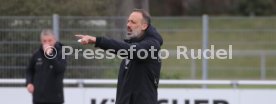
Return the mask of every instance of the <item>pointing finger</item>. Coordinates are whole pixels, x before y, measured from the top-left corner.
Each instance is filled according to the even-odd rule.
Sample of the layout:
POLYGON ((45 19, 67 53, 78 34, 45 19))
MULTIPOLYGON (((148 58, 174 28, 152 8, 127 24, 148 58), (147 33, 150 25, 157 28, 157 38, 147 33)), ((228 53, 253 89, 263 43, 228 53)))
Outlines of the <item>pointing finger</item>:
POLYGON ((81 39, 85 36, 83 35, 76 35, 74 36, 80 39, 81 39))

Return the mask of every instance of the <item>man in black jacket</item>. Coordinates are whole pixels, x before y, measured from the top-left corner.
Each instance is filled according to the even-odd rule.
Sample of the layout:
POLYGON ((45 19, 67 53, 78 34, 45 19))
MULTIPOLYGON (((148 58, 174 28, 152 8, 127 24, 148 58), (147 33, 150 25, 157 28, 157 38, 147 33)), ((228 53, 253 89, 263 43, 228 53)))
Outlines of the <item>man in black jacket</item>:
POLYGON ((64 102, 63 87, 63 80, 66 64, 66 60, 62 58, 62 44, 56 41, 56 39, 52 30, 46 29, 48 30, 43 30, 41 33, 41 47, 32 55, 31 60, 28 67, 26 71, 26 78, 27 90, 32 94, 33 98, 33 104, 61 104, 64 102))
POLYGON ((116 104, 157 104, 157 97, 158 95, 157 90, 159 81, 161 65, 161 61, 158 57, 158 52, 163 42, 162 38, 156 30, 150 23, 150 15, 142 10, 134 10, 130 15, 128 19, 127 28, 128 32, 127 37, 128 39, 124 41, 118 41, 113 39, 109 39, 104 37, 96 37, 85 35, 75 35, 82 40, 80 40, 81 44, 95 44, 95 47, 101 48, 105 50, 110 49, 114 50, 114 53, 118 54, 118 50, 124 49, 129 50, 133 48, 138 51, 133 52, 133 57, 129 56, 131 55, 130 50, 126 58, 121 62, 120 69, 118 77, 117 87, 116 104), (147 51, 149 57, 141 58, 146 55, 142 51, 139 58, 138 50, 142 50, 142 49, 147 51), (149 52, 152 47, 157 50, 153 53, 149 52))

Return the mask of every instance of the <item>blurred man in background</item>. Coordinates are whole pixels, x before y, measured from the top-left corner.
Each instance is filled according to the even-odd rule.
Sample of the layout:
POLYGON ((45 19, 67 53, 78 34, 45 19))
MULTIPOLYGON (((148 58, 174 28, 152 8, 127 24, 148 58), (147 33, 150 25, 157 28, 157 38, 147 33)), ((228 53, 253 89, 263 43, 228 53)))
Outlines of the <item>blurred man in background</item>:
POLYGON ((156 30, 150 23, 150 15, 146 12, 142 10, 134 10, 130 15, 128 19, 127 26, 128 33, 127 34, 127 40, 123 41, 118 41, 113 39, 109 39, 104 37, 97 37, 85 35, 75 35, 81 39, 81 44, 95 44, 95 46, 106 50, 109 49, 115 50, 115 54, 121 49, 129 50, 131 47, 135 46, 134 49, 137 50, 133 55, 133 58, 128 57, 121 62, 120 70, 118 77, 117 89, 116 104, 157 104, 157 90, 159 81, 161 65, 161 62, 157 55, 158 51, 160 48, 163 42, 162 38, 156 30), (151 55, 144 59, 138 58, 136 52, 139 50, 146 50, 150 55, 149 49, 153 46, 157 51, 153 54, 156 58, 150 57, 151 55))
POLYGON ((32 55, 31 60, 28 67, 26 71, 26 80, 27 88, 28 92, 32 94, 33 98, 33 104, 61 104, 64 102, 63 87, 63 82, 64 74, 66 67, 66 60, 62 58, 62 53, 61 48, 62 50, 62 44, 58 42, 57 41, 55 36, 52 30, 48 29, 41 31, 40 42, 41 40, 41 45, 39 49, 32 55))

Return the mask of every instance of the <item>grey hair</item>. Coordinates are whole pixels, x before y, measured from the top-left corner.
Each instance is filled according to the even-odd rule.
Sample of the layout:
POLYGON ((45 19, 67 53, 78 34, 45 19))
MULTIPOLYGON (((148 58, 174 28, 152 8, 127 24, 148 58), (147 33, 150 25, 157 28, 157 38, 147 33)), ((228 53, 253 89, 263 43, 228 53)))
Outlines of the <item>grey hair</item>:
POLYGON ((55 34, 54 34, 53 30, 49 29, 43 29, 40 34, 40 37, 45 36, 46 36, 50 35, 55 37, 56 38, 55 34))

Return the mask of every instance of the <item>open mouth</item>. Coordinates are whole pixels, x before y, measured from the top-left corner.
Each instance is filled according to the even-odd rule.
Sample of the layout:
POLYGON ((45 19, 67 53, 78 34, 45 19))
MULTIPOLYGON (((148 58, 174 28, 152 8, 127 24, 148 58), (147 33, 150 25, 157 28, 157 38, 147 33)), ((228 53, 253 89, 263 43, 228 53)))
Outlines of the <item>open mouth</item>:
POLYGON ((128 30, 127 35, 131 35, 132 31, 132 29, 128 27, 127 30, 127 32, 128 30))
POLYGON ((128 32, 127 35, 131 35, 131 32, 128 32))

